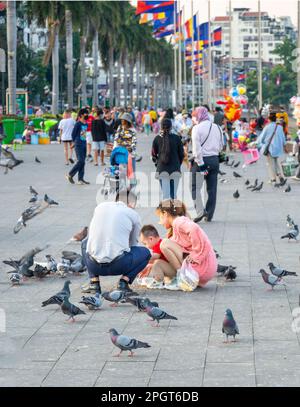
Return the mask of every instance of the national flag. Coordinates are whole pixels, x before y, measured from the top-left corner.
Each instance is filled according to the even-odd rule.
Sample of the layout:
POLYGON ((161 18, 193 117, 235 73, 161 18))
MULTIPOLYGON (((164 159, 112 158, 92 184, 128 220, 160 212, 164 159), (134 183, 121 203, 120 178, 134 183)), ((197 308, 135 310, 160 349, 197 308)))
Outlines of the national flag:
POLYGON ((212 45, 217 46, 222 44, 222 27, 219 27, 213 31, 212 36, 212 45))
POLYGON ((140 18, 139 22, 140 24, 144 24, 153 21, 157 21, 165 19, 167 15, 165 12, 161 12, 163 13, 144 13, 140 15, 140 18))
MULTIPOLYGON (((204 48, 208 48, 209 44, 209 23, 207 22, 202 24, 201 24, 199 28, 200 34, 200 40, 203 41, 203 46, 204 48)), ((222 29, 223 28, 219 27, 218 28, 214 30, 211 34, 211 44, 212 46, 216 46, 221 45, 222 41, 222 29)))
POLYGON ((168 1, 142 1, 138 0, 136 12, 136 15, 139 15, 143 13, 156 13, 168 11, 174 11, 174 6, 175 2, 174 0, 168 1))
POLYGON ((166 27, 172 25, 174 29, 174 14, 172 13, 162 13, 166 16, 165 18, 154 21, 153 26, 153 30, 155 31, 163 27, 166 27))
POLYGON ((191 18, 185 22, 183 31, 184 33, 184 39, 187 40, 192 40, 192 39, 194 35, 194 40, 197 39, 197 15, 194 15, 193 18, 191 18))
POLYGON ((246 78, 247 77, 246 74, 241 74, 237 77, 237 81, 244 81, 246 78))

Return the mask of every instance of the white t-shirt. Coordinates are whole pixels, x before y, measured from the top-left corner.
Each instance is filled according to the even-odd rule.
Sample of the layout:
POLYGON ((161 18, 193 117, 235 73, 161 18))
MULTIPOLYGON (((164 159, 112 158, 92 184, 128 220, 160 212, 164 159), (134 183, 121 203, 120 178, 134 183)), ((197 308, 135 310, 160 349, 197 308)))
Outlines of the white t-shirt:
POLYGON ((58 129, 61 130, 62 130, 61 139, 63 141, 72 141, 72 132, 74 127, 76 123, 76 121, 71 118, 67 118, 69 119, 62 119, 59 124, 58 129))

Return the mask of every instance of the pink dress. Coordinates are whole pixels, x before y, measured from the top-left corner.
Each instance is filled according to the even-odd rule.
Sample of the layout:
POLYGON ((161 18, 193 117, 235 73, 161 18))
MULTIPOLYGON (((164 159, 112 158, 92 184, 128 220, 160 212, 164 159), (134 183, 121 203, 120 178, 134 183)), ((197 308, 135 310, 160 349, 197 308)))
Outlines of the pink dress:
POLYGON ((214 277, 216 276, 217 268, 217 259, 211 243, 206 234, 200 227, 189 218, 183 216, 175 219, 173 223, 173 235, 170 239, 179 245, 184 252, 189 254, 191 257, 197 264, 192 264, 193 269, 198 272, 200 280, 199 282, 199 286, 203 286, 214 277))

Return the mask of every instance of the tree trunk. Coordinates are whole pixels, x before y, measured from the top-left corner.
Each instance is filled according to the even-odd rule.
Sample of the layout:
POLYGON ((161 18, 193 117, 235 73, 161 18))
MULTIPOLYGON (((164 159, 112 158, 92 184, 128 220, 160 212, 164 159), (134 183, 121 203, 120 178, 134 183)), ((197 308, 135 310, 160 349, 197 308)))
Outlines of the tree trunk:
POLYGON ((126 48, 124 51, 124 66, 123 64, 124 70, 124 81, 123 85, 124 99, 124 106, 127 107, 128 95, 128 52, 126 48))
POLYGON ((81 90, 82 106, 86 106, 87 104, 87 100, 86 81, 86 68, 85 64, 86 46, 86 36, 84 35, 80 37, 80 55, 81 75, 81 90))
POLYGON ((117 81, 116 98, 116 106, 120 106, 121 104, 121 67, 122 55, 121 55, 118 60, 117 65, 117 81))
POLYGON ((140 84, 141 94, 141 99, 140 106, 138 107, 144 108, 145 104, 145 59, 144 55, 141 55, 141 80, 140 84))
POLYGON ((110 95, 109 99, 110 103, 110 107, 112 107, 114 103, 114 53, 112 45, 110 45, 109 50, 109 91, 110 95))
POLYGON ((16 47, 17 41, 16 18, 16 1, 7 1, 7 44, 8 66, 8 84, 9 100, 8 113, 12 114, 16 113, 16 60, 16 47))
POLYGON ((141 62, 141 58, 140 54, 137 55, 136 66, 136 107, 137 105, 140 109, 140 76, 141 62))
POLYGON ((52 114, 58 114, 59 90, 59 26, 55 24, 54 31, 54 45, 52 51, 52 114))
POLYGON ((65 13, 66 35, 66 48, 67 70, 67 99, 68 107, 72 109, 74 101, 73 99, 74 87, 73 82, 74 78, 73 73, 73 37, 72 16, 72 12, 66 8, 65 13))
POLYGON ((133 90, 134 72, 134 60, 135 59, 131 58, 129 60, 129 92, 130 104, 132 107, 133 103, 133 90))
POLYGON ((147 107, 150 108, 150 85, 151 87, 150 80, 150 74, 148 71, 147 76, 147 107))
POLYGON ((94 35, 93 44, 93 106, 97 106, 99 104, 98 91, 98 75, 99 77, 98 62, 99 49, 98 38, 98 31, 96 31, 94 35))

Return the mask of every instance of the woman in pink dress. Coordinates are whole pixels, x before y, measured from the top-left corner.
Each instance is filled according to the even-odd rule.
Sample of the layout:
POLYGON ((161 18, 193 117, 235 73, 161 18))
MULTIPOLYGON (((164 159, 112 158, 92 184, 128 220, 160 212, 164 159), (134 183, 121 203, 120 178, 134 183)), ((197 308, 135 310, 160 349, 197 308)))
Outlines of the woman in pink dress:
POLYGON ((175 200, 165 200, 159 204, 156 212, 160 219, 160 223, 168 230, 171 230, 169 239, 163 239, 160 246, 161 251, 174 271, 174 277, 176 274, 176 270, 180 269, 184 259, 189 262, 192 267, 199 275, 199 286, 203 287, 217 274, 217 259, 212 245, 206 234, 199 225, 195 223, 187 216, 180 216, 182 212, 182 208, 186 208, 181 201, 175 200))

